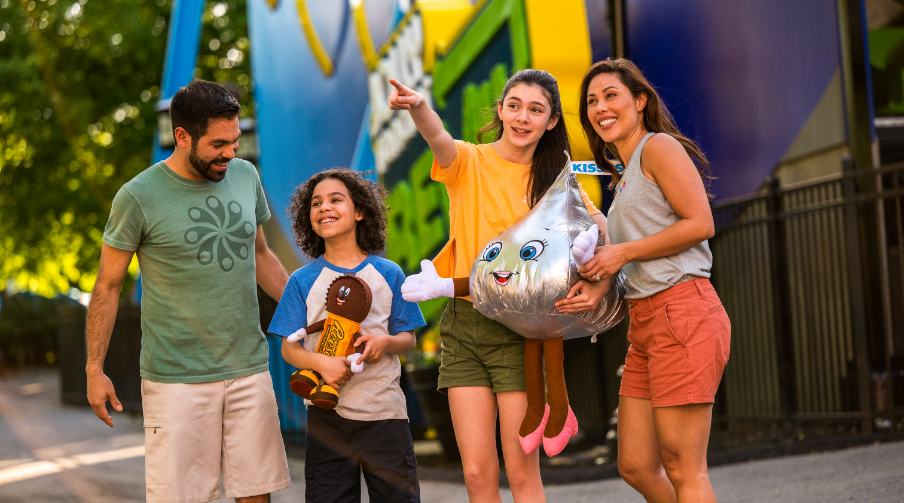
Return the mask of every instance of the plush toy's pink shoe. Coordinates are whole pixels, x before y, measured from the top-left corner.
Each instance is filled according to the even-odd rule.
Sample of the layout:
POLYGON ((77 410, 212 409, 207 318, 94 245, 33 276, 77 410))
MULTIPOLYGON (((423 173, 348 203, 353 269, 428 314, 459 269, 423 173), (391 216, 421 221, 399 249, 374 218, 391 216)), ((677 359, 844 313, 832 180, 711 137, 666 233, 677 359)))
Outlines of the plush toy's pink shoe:
POLYGON ((567 419, 562 431, 555 438, 549 438, 543 437, 542 441, 546 454, 550 457, 557 455, 564 449, 570 439, 578 433, 578 422, 570 406, 569 406, 567 419))
POLYGON ((530 454, 539 447, 543 440, 543 432, 547 423, 550 411, 550 407, 546 403, 544 414, 540 424, 536 430, 524 437, 519 436, 519 441, 523 451, 526 454, 530 454))

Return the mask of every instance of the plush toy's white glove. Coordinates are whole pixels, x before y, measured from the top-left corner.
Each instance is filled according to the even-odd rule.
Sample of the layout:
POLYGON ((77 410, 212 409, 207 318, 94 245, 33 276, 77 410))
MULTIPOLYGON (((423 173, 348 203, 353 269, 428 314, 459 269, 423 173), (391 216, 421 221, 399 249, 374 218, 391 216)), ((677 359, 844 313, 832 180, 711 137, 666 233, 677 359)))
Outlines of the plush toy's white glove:
POLYGON ((296 342, 306 337, 307 334, 305 328, 302 328, 292 334, 287 338, 288 342, 296 342))
POLYGON ((428 260, 421 261, 422 272, 408 277, 407 277, 401 288, 402 295, 404 299, 410 302, 420 302, 445 297, 454 297, 454 281, 450 278, 443 278, 439 277, 432 262, 428 260))
POLYGON ((578 234, 574 241, 572 248, 572 253, 578 267, 582 267, 593 258, 595 248, 598 241, 599 233, 597 224, 593 224, 590 228, 578 234))
POLYGON ((359 363, 361 364, 356 363, 357 359, 363 354, 360 353, 355 353, 347 357, 347 358, 351 364, 351 371, 354 373, 358 373, 362 371, 364 366, 364 362, 359 363))

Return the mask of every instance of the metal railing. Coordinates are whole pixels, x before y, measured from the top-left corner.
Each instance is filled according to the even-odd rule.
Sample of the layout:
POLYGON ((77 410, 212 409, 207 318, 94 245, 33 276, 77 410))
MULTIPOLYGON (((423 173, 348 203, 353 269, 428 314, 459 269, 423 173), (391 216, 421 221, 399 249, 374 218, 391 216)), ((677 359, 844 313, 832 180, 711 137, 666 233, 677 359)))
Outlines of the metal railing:
POLYGON ((874 416, 892 412, 902 403, 894 390, 902 375, 894 337, 904 326, 904 319, 892 326, 904 307, 904 272, 902 204, 904 165, 858 171, 849 159, 839 177, 796 187, 782 188, 776 179, 769 182, 763 194, 721 203, 713 208, 717 236, 710 242, 714 256, 713 279, 732 322, 732 352, 716 405, 722 421, 860 419, 861 431, 871 432, 874 416), (889 255, 898 259, 897 277, 889 276, 889 255))

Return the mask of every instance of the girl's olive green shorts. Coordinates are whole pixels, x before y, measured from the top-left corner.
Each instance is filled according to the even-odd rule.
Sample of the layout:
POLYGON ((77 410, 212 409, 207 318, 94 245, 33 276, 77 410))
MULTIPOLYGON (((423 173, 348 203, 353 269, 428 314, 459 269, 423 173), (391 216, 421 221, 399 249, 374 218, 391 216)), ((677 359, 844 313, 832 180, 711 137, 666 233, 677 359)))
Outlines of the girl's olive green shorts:
POLYGON ((524 369, 524 338, 498 322, 489 319, 477 311, 469 301, 462 299, 450 299, 446 307, 440 322, 441 350, 441 363, 438 384, 439 391, 445 394, 448 387, 483 386, 490 387, 493 393, 525 390, 524 369))

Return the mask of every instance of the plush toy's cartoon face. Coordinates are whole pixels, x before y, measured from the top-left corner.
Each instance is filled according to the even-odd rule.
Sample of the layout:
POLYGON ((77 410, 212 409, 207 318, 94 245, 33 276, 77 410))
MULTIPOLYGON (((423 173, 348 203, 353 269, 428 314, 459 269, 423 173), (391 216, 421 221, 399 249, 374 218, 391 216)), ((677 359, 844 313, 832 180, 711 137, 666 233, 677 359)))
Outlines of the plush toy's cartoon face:
POLYGON ((541 257, 543 253, 550 245, 549 241, 541 238, 528 241, 519 248, 517 243, 510 243, 504 248, 502 242, 498 241, 493 242, 484 249, 477 261, 493 279, 498 286, 503 287, 513 283, 517 283, 517 279, 525 270, 532 271, 538 268, 542 268, 541 257))
POLYGON ((593 222, 582 202, 574 174, 564 171, 526 216, 490 241, 481 252, 472 266, 470 277, 470 294, 475 307, 484 315, 505 325, 526 338, 545 339, 560 337, 571 338, 592 335, 607 329, 622 318, 625 312, 623 286, 612 290, 595 310, 573 315, 560 314, 555 309, 555 301, 564 298, 573 284, 580 279, 571 251, 571 245, 578 234, 591 226, 593 222))
POLYGON ((370 311, 372 300, 372 293, 366 282, 352 275, 345 275, 338 278, 331 284, 327 294, 327 312, 357 322, 362 322, 370 311))

